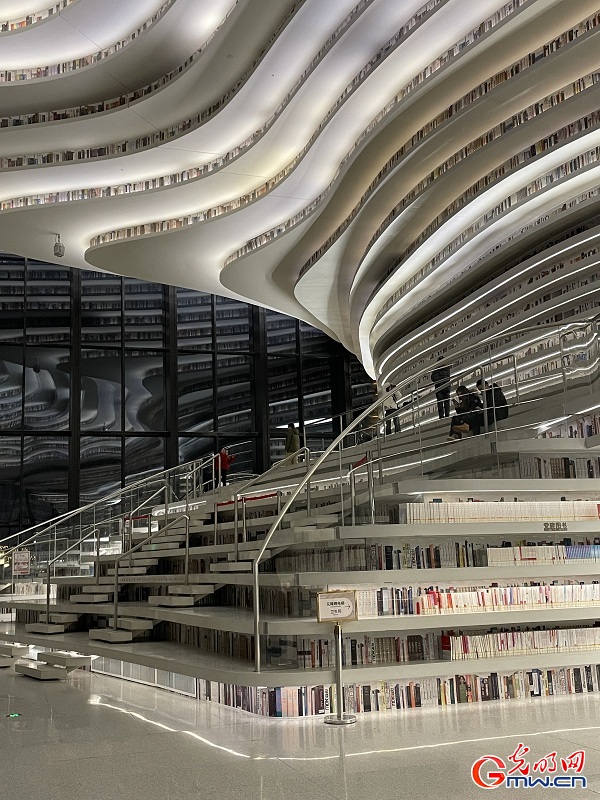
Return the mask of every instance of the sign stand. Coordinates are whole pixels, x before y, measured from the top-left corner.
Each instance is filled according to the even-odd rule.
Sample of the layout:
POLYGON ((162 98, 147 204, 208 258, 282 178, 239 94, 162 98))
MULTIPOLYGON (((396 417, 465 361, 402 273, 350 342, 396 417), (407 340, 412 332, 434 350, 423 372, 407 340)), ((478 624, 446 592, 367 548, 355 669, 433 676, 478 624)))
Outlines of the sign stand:
POLYGON ((342 664, 342 627, 339 622, 335 624, 336 652, 336 662, 335 666, 336 678, 336 694, 337 714, 325 717, 324 723, 335 725, 346 725, 356 723, 357 720, 355 715, 343 714, 343 695, 342 664))
POLYGON ((343 703, 344 699, 342 673, 343 653, 342 620, 357 620, 357 614, 356 591, 330 591, 317 594, 317 616, 319 622, 326 622, 335 621, 334 635, 335 639, 335 661, 337 714, 327 716, 324 720, 326 724, 339 725, 346 725, 356 723, 356 716, 343 713, 343 703))

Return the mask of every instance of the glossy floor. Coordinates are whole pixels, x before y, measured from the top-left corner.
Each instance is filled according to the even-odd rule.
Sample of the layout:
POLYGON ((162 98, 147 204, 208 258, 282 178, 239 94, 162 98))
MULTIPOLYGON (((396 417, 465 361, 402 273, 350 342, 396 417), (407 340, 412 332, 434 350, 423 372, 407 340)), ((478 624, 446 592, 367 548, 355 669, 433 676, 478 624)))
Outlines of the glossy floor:
MULTIPOLYGON (((0 752, 2 797, 35 800, 235 800, 356 800, 390 798, 469 800, 490 794, 471 783, 470 766, 477 757, 493 754, 506 759, 521 741, 530 748, 531 762, 555 750, 561 758, 583 747, 588 788, 567 790, 567 798, 596 798, 600 793, 600 699, 593 695, 500 704, 492 703, 437 710, 360 716, 356 725, 342 729, 324 724, 322 720, 269 721, 151 688, 84 672, 73 673, 65 683, 39 683, 5 670, 0 675, 0 752)), ((491 797, 539 800, 554 795, 553 788, 496 789, 491 797)))

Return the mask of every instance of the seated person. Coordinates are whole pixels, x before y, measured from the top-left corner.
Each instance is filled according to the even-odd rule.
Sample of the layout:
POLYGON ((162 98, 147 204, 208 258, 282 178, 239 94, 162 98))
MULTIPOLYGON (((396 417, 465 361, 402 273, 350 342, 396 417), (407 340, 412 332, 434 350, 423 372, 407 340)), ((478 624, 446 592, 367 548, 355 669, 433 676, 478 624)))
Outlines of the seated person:
POLYGON ((453 400, 455 406, 456 414, 451 420, 451 426, 449 436, 449 440, 462 438, 462 434, 471 432, 475 435, 479 434, 482 420, 481 411, 482 403, 478 396, 463 385, 459 385, 456 390, 457 397, 453 400))
MULTIPOLYGON (((499 385, 495 383, 489 384, 486 380, 485 385, 485 404, 487 412, 488 425, 494 425, 496 421, 504 420, 509 416, 509 409, 507 400, 499 385)), ((483 382, 480 378, 476 384, 477 390, 483 395, 483 382)), ((483 425, 483 412, 481 415, 481 425, 483 425)))

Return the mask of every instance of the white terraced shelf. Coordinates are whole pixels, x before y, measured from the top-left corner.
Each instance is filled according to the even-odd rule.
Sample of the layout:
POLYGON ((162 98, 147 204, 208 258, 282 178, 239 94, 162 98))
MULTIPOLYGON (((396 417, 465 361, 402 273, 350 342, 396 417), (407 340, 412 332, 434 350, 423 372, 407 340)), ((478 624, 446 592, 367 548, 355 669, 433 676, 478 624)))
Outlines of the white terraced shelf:
POLYGON ((192 677, 198 696, 266 716, 284 715, 262 691, 285 692, 288 716, 318 713, 332 707, 333 624, 317 621, 318 593, 352 591, 358 612, 343 628, 346 708, 356 713, 375 690, 397 711, 418 705, 415 680, 430 705, 455 703, 461 675, 480 699, 505 699, 569 685, 600 692, 600 647, 593 627, 600 608, 600 13, 590 0, 144 0, 78 0, 43 9, 15 0, 0 23, 0 457, 7 532, 2 534, 4 608, 17 610, 0 647, 1 665, 41 680, 61 678, 97 658, 192 677), (227 466, 215 452, 225 444, 249 454, 227 466), (292 419, 312 450, 283 440, 292 419), (44 522, 16 531, 10 508, 44 522), (29 644, 48 649, 36 662, 19 658, 29 644), (368 373, 351 383, 352 354, 368 373), (285 314, 294 316, 294 346, 283 328, 285 314), (333 339, 320 352, 313 327, 333 339), (448 631, 463 637, 460 653, 448 631))

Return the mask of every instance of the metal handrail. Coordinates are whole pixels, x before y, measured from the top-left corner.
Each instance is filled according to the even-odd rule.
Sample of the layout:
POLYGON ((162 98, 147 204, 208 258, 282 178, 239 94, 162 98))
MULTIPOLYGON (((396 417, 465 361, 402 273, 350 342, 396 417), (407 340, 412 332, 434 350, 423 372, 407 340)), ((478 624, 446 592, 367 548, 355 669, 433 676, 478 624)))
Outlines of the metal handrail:
MULTIPOLYGON (((292 462, 302 453, 306 456, 306 461, 310 466, 310 457, 311 453, 309 448, 304 446, 297 451, 288 455, 283 459, 277 462, 263 473, 255 476, 234 493, 234 539, 235 553, 234 560, 238 562, 239 554, 239 533, 238 535, 239 526, 238 513, 239 499, 244 497, 247 489, 256 484, 258 480, 264 478, 270 474, 277 471, 282 465, 292 462)), ((245 507, 244 509, 244 524, 245 522, 245 507)), ((310 489, 307 496, 309 499, 310 493, 310 489)))
MULTIPOLYGON (((253 562, 253 603, 255 650, 255 671, 260 672, 261 649, 260 634, 259 566, 269 545, 271 540, 294 501, 321 465, 336 449, 347 435, 352 431, 367 417, 382 406, 388 398, 423 375, 430 374, 430 365, 412 375, 400 384, 384 393, 358 415, 330 444, 307 471, 273 522, 266 535, 257 556, 253 562)), ((452 354, 453 360, 462 355, 481 350, 486 343, 489 349, 492 341, 499 337, 504 339, 532 331, 539 331, 541 326, 526 326, 513 331, 507 337, 507 332, 503 331, 496 336, 461 349, 452 354)), ((590 320, 564 325, 553 326, 559 335, 575 328, 584 327, 594 323, 600 318, 600 314, 590 320)), ((480 365, 472 365, 465 372, 474 372, 480 365)), ((444 365, 447 360, 441 359, 436 365, 444 365)), ((502 357, 508 357, 508 352, 502 357)))
MULTIPOLYGON (((94 509, 101 504, 111 501, 144 485, 160 479, 185 468, 198 463, 198 459, 169 469, 161 471, 139 481, 122 488, 91 503, 65 513, 55 518, 43 522, 0 540, 0 546, 7 541, 37 528, 44 527, 32 536, 16 545, 3 553, 3 557, 10 555, 16 550, 34 542, 38 537, 43 535, 53 528, 67 520, 94 509)), ((214 452, 200 463, 205 464, 214 458, 214 452)), ((127 515, 115 515, 114 519, 127 515)))
POLYGON ((115 575, 114 576, 114 593, 113 597, 114 611, 114 616, 112 628, 116 630, 118 626, 118 585, 119 581, 118 566, 123 559, 131 555, 145 545, 149 543, 157 536, 164 534, 164 532, 183 519, 186 519, 186 537, 185 560, 185 573, 184 582, 186 585, 189 578, 189 527, 190 517, 185 514, 178 517, 174 520, 158 530, 151 534, 128 551, 117 556, 114 562, 115 575))

